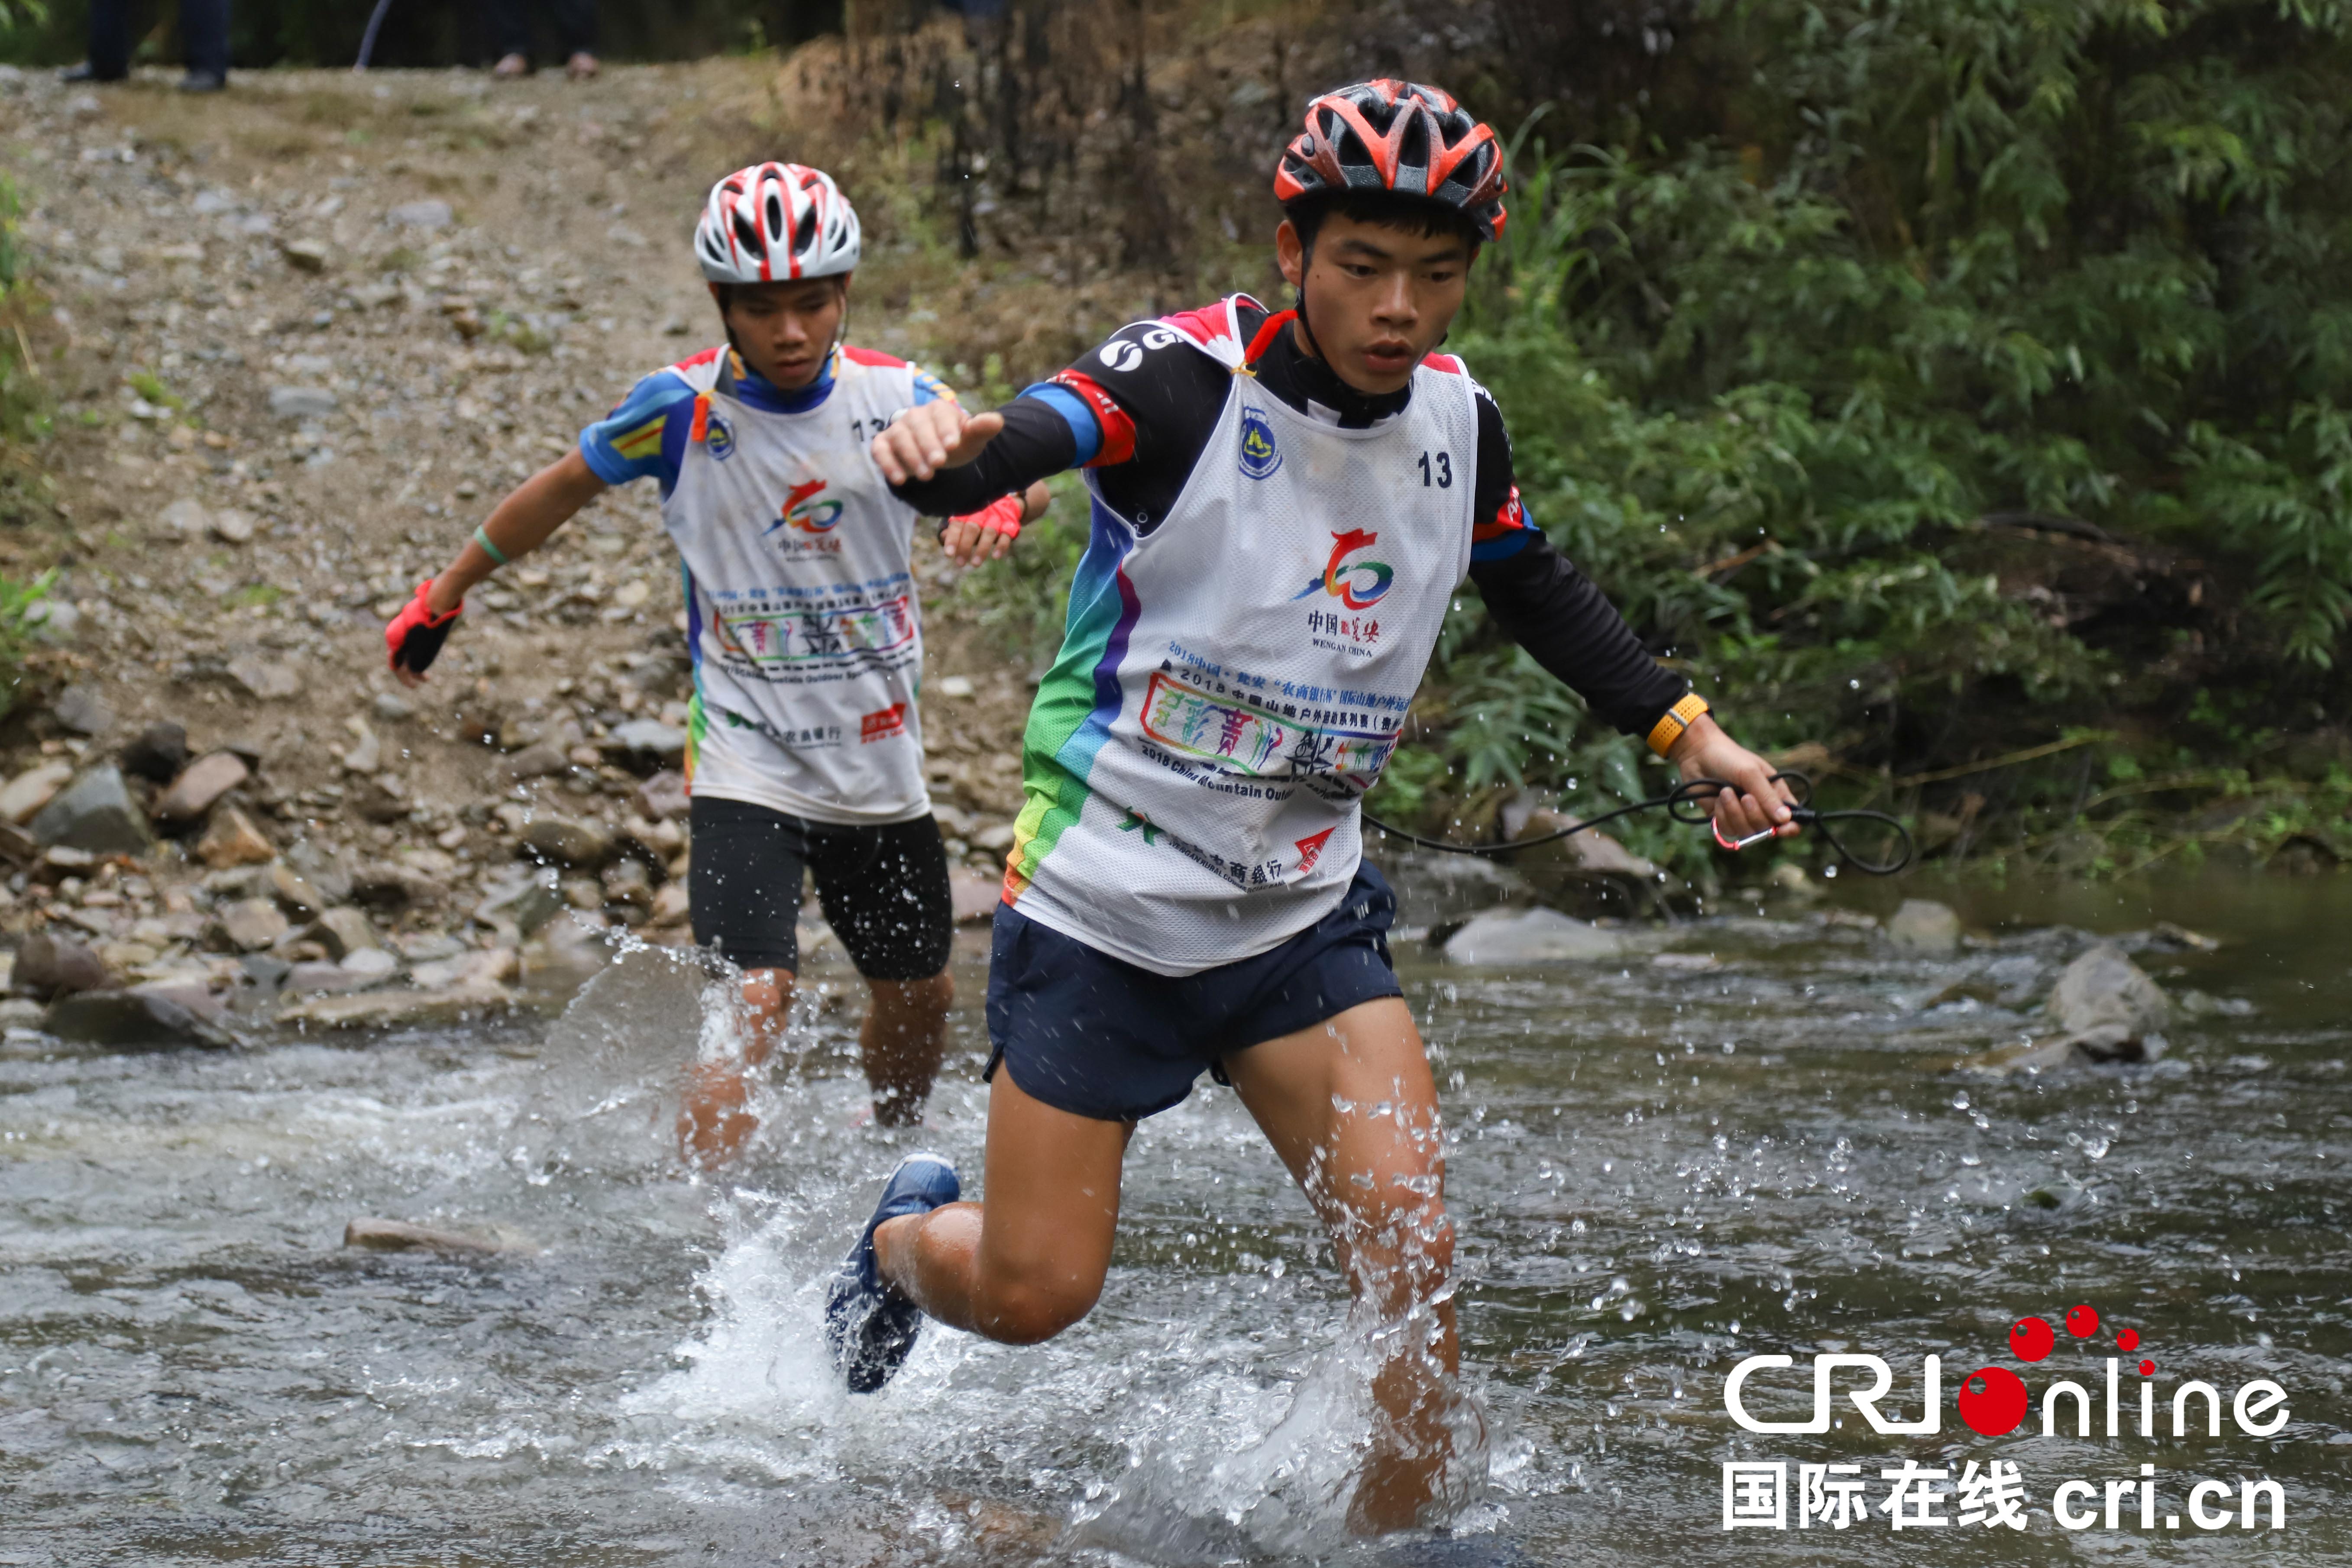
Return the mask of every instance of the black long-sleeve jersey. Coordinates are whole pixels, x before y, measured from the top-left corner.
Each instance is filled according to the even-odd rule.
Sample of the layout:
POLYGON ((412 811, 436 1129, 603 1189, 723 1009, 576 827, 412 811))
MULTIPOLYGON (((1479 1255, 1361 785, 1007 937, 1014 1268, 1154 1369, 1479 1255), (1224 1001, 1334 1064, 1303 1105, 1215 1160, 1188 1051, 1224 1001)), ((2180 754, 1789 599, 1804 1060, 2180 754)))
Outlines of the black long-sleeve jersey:
MULTIPOLYGON (((1147 321, 1124 328, 1050 381, 1030 387, 1000 411, 1006 426, 971 464, 892 489, 898 497, 930 516, 964 513, 1072 466, 1093 467, 1102 500, 1143 535, 1173 509, 1220 418, 1232 374, 1206 354, 1168 351, 1177 339, 1171 325, 1147 321)), ((1510 441, 1499 411, 1483 387, 1475 388, 1478 436, 1474 480, 1475 531, 1469 575, 1501 627, 1620 731, 1644 736, 1687 690, 1687 683, 1654 659, 1600 590, 1529 521, 1515 484, 1510 441)), ((1292 408, 1344 427, 1370 427, 1402 412, 1412 389, 1377 397, 1359 393, 1298 344, 1288 322, 1244 299, 1236 312, 1245 341, 1265 339, 1250 365, 1261 388, 1292 408)))

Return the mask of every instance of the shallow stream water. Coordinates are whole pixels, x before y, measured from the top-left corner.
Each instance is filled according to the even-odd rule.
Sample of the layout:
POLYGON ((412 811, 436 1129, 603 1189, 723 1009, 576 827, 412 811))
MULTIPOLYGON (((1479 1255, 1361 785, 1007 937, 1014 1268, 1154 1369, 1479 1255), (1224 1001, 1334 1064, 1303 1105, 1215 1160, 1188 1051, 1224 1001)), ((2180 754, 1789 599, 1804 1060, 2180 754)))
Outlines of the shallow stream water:
MULTIPOLYGON (((2352 1442, 2344 1399, 2352 1305, 2345 1165, 2352 1152, 2352 879, 2215 879, 2153 886, 1945 889, 1977 933, 1956 958, 1910 957, 1845 916, 1786 909, 1633 932, 1622 961, 1506 971, 1462 968, 1402 943, 1399 967, 1433 1049, 1450 1124, 1465 1367, 1491 1428, 1486 1480, 1448 1530, 1366 1545, 1339 1528, 1361 1397, 1339 1356, 1346 1300, 1306 1209, 1229 1092, 1208 1085, 1135 1138, 1115 1268, 1097 1312, 1051 1344, 1009 1350, 933 1330, 884 1394, 856 1400, 835 1391, 814 1336, 821 1288, 887 1170, 914 1142, 860 1126, 852 1007, 804 1016, 758 1148, 727 1180, 691 1181, 668 1154, 669 1086, 709 1021, 699 971, 645 951, 604 972, 555 1020, 211 1055, 77 1056, 22 1037, 0 1049, 0 1563, 1386 1563, 2342 1562, 2352 1549, 2352 1442), (2048 1029, 2029 1009, 2095 933, 2117 937, 2179 1002, 2162 1061, 1999 1081, 1952 1072, 1953 1057, 2048 1029), (1921 1356, 1943 1358, 1943 1416, 1936 1435, 1875 1436, 1846 1404, 1827 1435, 1750 1435, 1725 1413, 1725 1375, 1746 1355, 1789 1353, 1796 1368, 1758 1378, 1751 1411, 1801 1415, 1811 1356, 1875 1352, 1895 1373, 1886 1412, 1918 1417, 1921 1356), (2184 1378, 2221 1389, 2222 1437, 2042 1436, 2039 1393, 2056 1377, 2103 1390, 2116 1327, 2137 1329, 2163 1413, 2184 1378), (1724 1528, 1724 1464, 1857 1462, 1871 1515, 1847 1530, 1724 1528), (1906 1460, 1951 1470, 2000 1458, 2020 1466, 2028 1529, 1892 1527, 1878 1471, 1906 1460), (2157 1467, 2156 1528, 2061 1530, 2050 1509, 2059 1481, 2137 1478, 2157 1467), (489 1233, 513 1245, 485 1261, 344 1250, 344 1223, 365 1215, 489 1233), (2025 1374, 2037 1411, 2008 1437, 1979 1436, 1950 1408, 1962 1374, 1991 1363, 2025 1374), (2031 1366, 2008 1352, 2011 1322, 2094 1304, 2106 1327, 2031 1366), (2230 1425, 2230 1393, 2265 1376, 2287 1391, 2290 1420, 2265 1438, 2230 1425), (2193 1480, 2227 1480, 2229 1529, 2164 1528, 2193 1480), (2237 1485, 2250 1476, 2282 1484, 2284 1531, 2240 1529, 2237 1485), (2166 919, 2221 939, 2207 952, 2149 935, 2166 919)), ((978 948, 959 956, 954 1053, 920 1141, 977 1173, 984 1101, 978 948)), ((2126 1434, 2143 1378, 2124 1367, 2126 1434)))

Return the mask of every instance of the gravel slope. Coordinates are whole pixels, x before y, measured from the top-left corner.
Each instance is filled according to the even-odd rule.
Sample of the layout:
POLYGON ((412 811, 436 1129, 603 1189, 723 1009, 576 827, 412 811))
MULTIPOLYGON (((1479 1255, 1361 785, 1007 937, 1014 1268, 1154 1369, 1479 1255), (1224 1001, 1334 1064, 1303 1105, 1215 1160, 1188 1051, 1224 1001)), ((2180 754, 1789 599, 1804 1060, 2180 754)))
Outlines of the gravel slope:
MULTIPOLYGON (((383 667, 380 625, 513 483, 560 453, 642 373, 704 346, 716 326, 684 241, 713 173, 778 150, 754 121, 773 111, 766 68, 725 60, 495 86, 480 73, 249 73, 222 98, 183 99, 162 72, 95 93, 30 75, 0 76, 0 146, 26 196, 20 238, 56 309, 43 364, 58 397, 58 437, 39 453, 64 528, 8 528, 0 552, 12 573, 60 566, 61 621, 36 696, 0 733, 5 774, 99 765, 152 721, 184 724, 193 755, 232 745, 258 764, 226 797, 290 867, 335 893, 348 880, 379 928, 422 952, 512 941, 470 911, 518 875, 519 837, 551 816, 584 823, 607 839, 601 895, 594 863, 566 869, 571 903, 675 936, 683 899, 660 888, 683 863, 638 795, 656 756, 613 745, 625 723, 679 724, 687 688, 678 581, 649 485, 611 494, 477 599, 425 692, 400 694, 383 667)), ((70 921, 122 979, 226 985, 236 964, 218 911, 269 873, 197 858, 201 826, 121 865, 31 866, 0 920, 17 934, 70 921)), ((943 821, 968 844, 977 890, 1018 799, 1014 746, 1028 686, 990 647, 933 616, 928 721, 943 821)), ((857 340, 905 353, 919 347, 874 310, 856 322, 857 340)), ((278 955, 320 958, 297 909, 278 955)), ((919 569, 936 587, 940 557, 923 543, 919 569)))

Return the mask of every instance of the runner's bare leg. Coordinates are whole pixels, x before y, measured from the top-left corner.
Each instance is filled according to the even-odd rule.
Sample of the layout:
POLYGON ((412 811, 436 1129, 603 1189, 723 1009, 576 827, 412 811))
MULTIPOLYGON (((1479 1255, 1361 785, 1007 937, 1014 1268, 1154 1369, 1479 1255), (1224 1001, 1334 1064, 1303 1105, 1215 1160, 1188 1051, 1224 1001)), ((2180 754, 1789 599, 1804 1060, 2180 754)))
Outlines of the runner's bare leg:
POLYGON ((1444 1145, 1434 1087, 1412 1012, 1400 998, 1359 1005, 1307 1030, 1270 1040, 1226 1058, 1224 1066, 1242 1099, 1322 1219, 1357 1302, 1387 1330, 1388 1357, 1374 1376, 1373 1395, 1380 1415, 1373 1448, 1351 1506, 1350 1524, 1367 1532, 1413 1525, 1435 1496, 1450 1455, 1460 1351, 1451 1292, 1454 1235, 1443 1195, 1444 1145))
POLYGON ((722 1163, 735 1155, 758 1123, 747 1108, 750 1073, 765 1064, 783 1037, 795 982, 794 972, 776 968, 748 970, 741 980, 743 1049, 740 1060, 699 1062, 689 1068, 677 1129, 682 1153, 690 1163, 707 1166, 722 1163))
POLYGON ((1118 1216, 1121 1162, 1133 1124, 1082 1117, 1050 1107, 1023 1092, 1001 1065, 992 1081, 985 1154, 986 1203, 961 1203, 889 1221, 876 1230, 875 1244, 882 1275, 940 1323, 1002 1342, 1022 1344, 1047 1340, 1084 1317, 1098 1299, 1109 1261, 1118 1216))
POLYGON ((872 1093, 876 1121, 886 1127, 918 1126, 943 1054, 947 1016, 953 999, 952 979, 945 970, 935 975, 911 982, 868 980, 871 1000, 860 1034, 863 1065, 872 1093))

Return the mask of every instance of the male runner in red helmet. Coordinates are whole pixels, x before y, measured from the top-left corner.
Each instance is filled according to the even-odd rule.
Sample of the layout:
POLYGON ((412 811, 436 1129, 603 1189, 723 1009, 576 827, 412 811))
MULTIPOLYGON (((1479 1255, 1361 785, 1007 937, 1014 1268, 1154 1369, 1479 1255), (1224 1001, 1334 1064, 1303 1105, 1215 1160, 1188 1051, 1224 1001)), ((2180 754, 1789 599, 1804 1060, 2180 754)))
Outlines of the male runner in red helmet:
POLYGON ((906 1357, 923 1315, 1003 1342, 1035 1342, 1075 1324, 1096 1302, 1111 1257, 1124 1149, 1138 1121, 1182 1100, 1204 1067, 1232 1084, 1324 1222, 1360 1306, 1379 1322, 1378 1425, 1351 1516, 1366 1531, 1409 1525, 1442 1499, 1459 1405, 1441 1120, 1423 1044, 1388 961, 1392 895, 1360 853, 1359 805, 1396 743, 1453 595, 1466 573, 1502 626, 1606 718, 1696 776, 1729 780, 1716 812, 1726 837, 1796 828, 1768 764, 1734 742, 1525 515, 1499 412, 1455 359, 1438 353, 1479 247, 1504 225, 1502 153, 1491 132, 1434 88, 1373 80, 1316 98, 1276 171, 1278 257, 1299 306, 1273 313, 1245 297, 1121 331, 1055 378, 978 417, 943 402, 910 411, 873 443, 892 490, 927 513, 952 513, 1073 465, 1090 470, 1093 533, 1072 589, 1064 649, 1038 691, 1024 740, 1025 801, 994 926, 985 1205, 961 1203, 953 1169, 932 1154, 902 1164, 830 1292, 827 1331, 853 1389, 877 1388, 906 1357))

